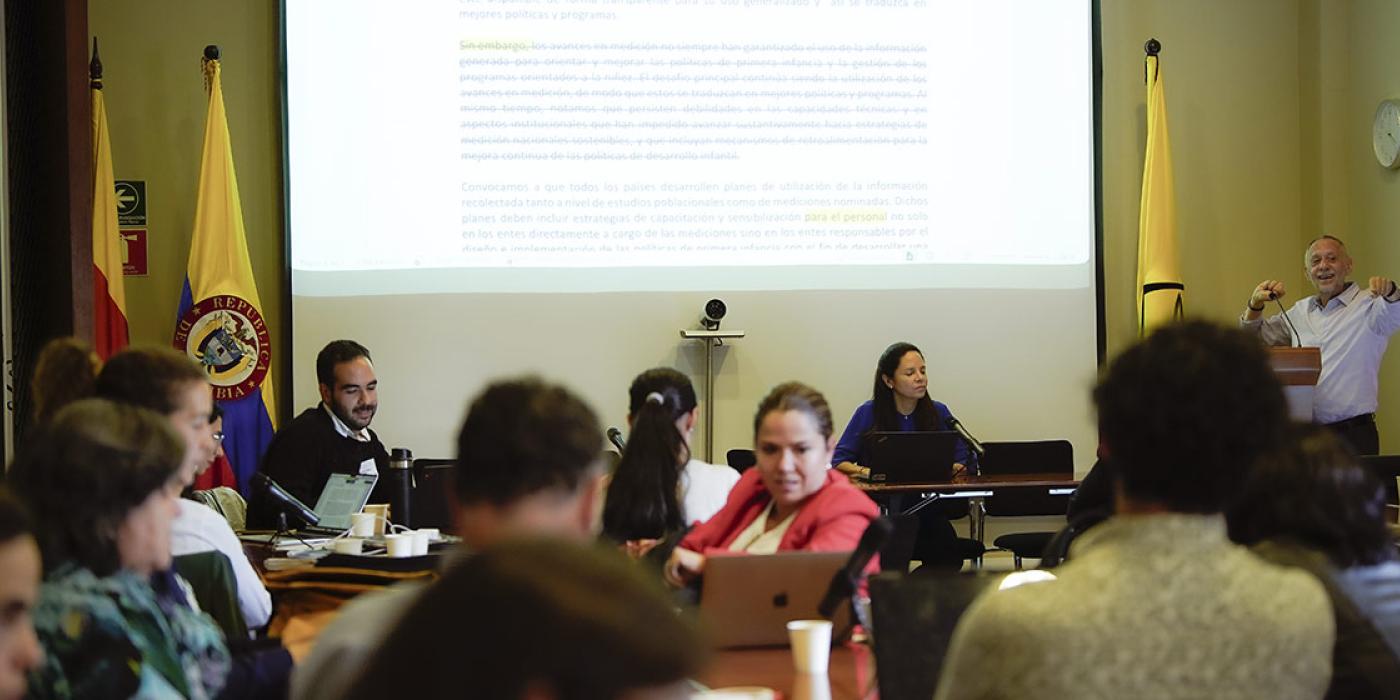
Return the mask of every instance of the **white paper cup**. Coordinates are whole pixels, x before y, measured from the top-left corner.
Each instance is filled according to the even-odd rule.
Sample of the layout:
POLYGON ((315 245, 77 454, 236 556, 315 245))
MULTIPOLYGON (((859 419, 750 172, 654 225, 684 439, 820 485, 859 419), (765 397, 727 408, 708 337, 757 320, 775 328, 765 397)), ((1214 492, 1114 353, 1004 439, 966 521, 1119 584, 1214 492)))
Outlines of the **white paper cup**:
POLYGON ((374 536, 375 532, 376 517, 374 513, 362 512, 352 514, 350 532, 352 536, 360 538, 365 538, 374 536))
POLYGON ((427 533, 429 542, 439 541, 441 537, 439 528, 421 528, 417 531, 420 532, 427 533))
POLYGON ((389 504, 371 504, 363 506, 363 512, 377 516, 374 522, 374 536, 381 536, 385 534, 386 530, 386 526, 389 516, 389 504))
POLYGON ((412 534, 389 534, 384 537, 387 550, 387 556, 393 558, 409 557, 413 555, 413 549, 414 543, 412 534))
POLYGON ((420 556, 428 554, 430 539, 430 534, 427 530, 416 530, 411 533, 413 540, 413 552, 414 556, 420 556))
POLYGON ((359 555, 363 553, 363 539, 355 537, 349 537, 332 541, 332 550, 336 553, 342 554, 359 555))
POLYGON ((825 673, 798 673, 794 675, 793 690, 789 700, 832 700, 831 685, 829 678, 825 673))
POLYGON ((795 669, 799 673, 827 673, 832 629, 832 622, 824 620, 795 620, 787 623, 795 669))

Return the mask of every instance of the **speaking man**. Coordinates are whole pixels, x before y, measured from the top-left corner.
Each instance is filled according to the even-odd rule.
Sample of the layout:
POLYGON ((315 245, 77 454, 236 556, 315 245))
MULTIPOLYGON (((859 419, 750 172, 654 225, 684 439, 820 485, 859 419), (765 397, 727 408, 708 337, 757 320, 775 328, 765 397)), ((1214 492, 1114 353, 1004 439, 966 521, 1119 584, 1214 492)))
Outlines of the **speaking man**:
MULTIPOLYGON (((384 476, 389 457, 384 445, 369 427, 378 408, 377 381, 369 350, 353 340, 336 340, 328 344, 319 352, 315 363, 321 403, 304 411, 274 435, 259 470, 310 507, 315 505, 330 475, 336 473, 381 476, 368 501, 378 503, 388 501, 384 476)), ((277 508, 266 495, 254 493, 250 499, 248 518, 250 527, 269 528, 275 523, 277 508)))
POLYGON ((1374 417, 1378 404, 1378 371, 1390 337, 1400 326, 1400 294, 1395 281, 1384 277, 1371 277, 1366 288, 1348 280, 1354 264, 1343 242, 1326 234, 1310 242, 1304 255, 1305 272, 1318 293, 1297 301, 1285 312, 1261 320, 1266 303, 1285 296, 1284 284, 1275 280, 1264 280, 1253 290, 1240 326, 1256 332, 1270 345, 1295 345, 1321 348, 1322 369, 1314 395, 1314 420, 1341 435, 1360 455, 1379 455, 1379 439, 1374 417))

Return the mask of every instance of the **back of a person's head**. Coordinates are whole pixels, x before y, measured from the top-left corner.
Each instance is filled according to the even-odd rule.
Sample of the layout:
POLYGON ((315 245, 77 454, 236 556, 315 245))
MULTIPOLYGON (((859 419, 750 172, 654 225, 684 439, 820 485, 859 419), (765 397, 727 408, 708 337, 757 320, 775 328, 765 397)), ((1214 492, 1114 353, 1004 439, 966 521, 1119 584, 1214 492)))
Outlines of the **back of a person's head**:
POLYGON ((22 450, 9 470, 11 483, 30 508, 47 572, 68 561, 104 576, 119 566, 115 530, 128 513, 174 477, 185 456, 186 443, 163 416, 147 409, 102 399, 87 399, 75 402, 59 411, 22 450))
POLYGON ((700 670, 704 649, 691 622, 677 613, 666 595, 633 564, 615 551, 550 540, 505 541, 456 565, 418 599, 385 641, 352 692, 351 698, 379 700, 385 697, 442 697, 521 698, 530 690, 561 700, 601 700, 621 697, 631 691, 676 685, 700 670))
POLYGON ((1093 392, 1102 440, 1118 468, 1124 495, 1184 513, 1219 513, 1237 491, 1256 459, 1267 449, 1279 443, 1287 424, 1287 409, 1282 390, 1269 367, 1266 353, 1258 339, 1241 331, 1197 320, 1164 326, 1114 359, 1093 392))
POLYGON ((1244 489, 1227 514, 1231 539, 1248 546, 1266 540, 1288 541, 1321 551, 1339 568, 1375 564, 1395 558, 1394 547, 1385 518, 1386 491, 1380 480, 1361 464, 1353 452, 1332 431, 1316 425, 1298 425, 1283 445, 1262 458, 1247 480, 1244 489))
POLYGON ((463 506, 482 503, 500 506, 511 504, 527 496, 551 489, 572 493, 594 474, 602 449, 602 431, 595 413, 585 402, 564 387, 532 378, 499 381, 489 386, 471 403, 458 436, 458 450, 454 480, 457 499, 463 506))
POLYGON ((662 367, 647 370, 636 377, 629 388, 629 415, 632 423, 627 443, 609 486, 602 518, 604 535, 617 541, 661 537, 684 526, 685 516, 677 491, 682 466, 690 457, 690 450, 676 423, 694 410, 697 404, 694 388, 689 378, 675 369, 662 367))
POLYGON ((94 395, 96 378, 100 365, 100 360, 87 343, 72 337, 64 337, 49 341, 40 351, 31 384, 31 392, 34 408, 34 424, 40 425, 50 420, 56 412, 71 402, 94 395))
POLYGON ((110 358, 96 377, 96 396, 152 410, 161 414, 169 414, 177 409, 179 391, 192 382, 205 383, 207 378, 189 357, 171 348, 159 347, 144 347, 124 350, 110 358))

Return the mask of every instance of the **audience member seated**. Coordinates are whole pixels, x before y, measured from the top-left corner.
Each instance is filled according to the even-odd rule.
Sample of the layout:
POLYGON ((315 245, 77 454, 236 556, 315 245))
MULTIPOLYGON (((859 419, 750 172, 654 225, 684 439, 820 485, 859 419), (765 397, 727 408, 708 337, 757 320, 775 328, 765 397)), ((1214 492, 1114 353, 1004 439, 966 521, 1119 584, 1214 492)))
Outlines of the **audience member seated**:
POLYGON ((68 405, 43 428, 11 467, 13 483, 32 508, 46 573, 33 618, 45 653, 43 664, 30 676, 29 695, 35 698, 212 698, 222 689, 231 664, 221 630, 192 604, 183 581, 171 571, 171 524, 177 513, 183 465, 193 458, 194 447, 172 429, 168 420, 148 410, 90 398, 68 405))
POLYGON ((699 411, 693 386, 687 376, 671 368, 653 368, 637 376, 629 389, 628 440, 620 462, 611 476, 605 479, 600 495, 606 497, 601 510, 603 536, 617 543, 626 543, 633 554, 642 554, 647 547, 666 538, 679 537, 688 525, 707 520, 721 509, 740 474, 728 466, 710 464, 691 457, 691 438, 699 411))
POLYGON ((0 573, 0 642, 0 700, 18 700, 26 695, 27 675, 43 661, 43 652, 35 633, 32 614, 37 598, 42 573, 40 555, 28 514, 20 502, 6 489, 0 486, 0 573))
MULTIPOLYGON (((505 538, 532 535, 556 535, 584 540, 590 537, 596 491, 601 474, 602 430, 593 411, 568 389, 532 378, 494 383, 471 403, 459 433, 454 477, 455 521, 464 552, 479 551, 505 538)), ((309 656, 297 666, 292 678, 292 699, 340 699, 349 692, 356 668, 362 669, 388 633, 424 593, 424 585, 408 583, 353 599, 320 635, 309 656)), ((459 640, 465 628, 489 641, 522 622, 517 620, 501 628, 476 625, 452 630, 459 640)), ((483 603, 480 615, 511 614, 521 611, 501 611, 483 603)), ((518 629, 532 635, 540 631, 521 625, 518 629)))
POLYGON ((1284 437, 1287 415, 1283 393, 1269 368, 1263 346, 1244 333, 1199 321, 1165 326, 1114 360, 1094 391, 1102 444, 1118 469, 1115 516, 1084 534, 1073 547, 1073 558, 1054 571, 1059 578, 986 594, 972 605, 957 626, 941 678, 937 698, 1320 698, 1326 689, 1331 667, 1334 622, 1324 589, 1307 573, 1270 565, 1228 539, 1222 509, 1235 498, 1256 459, 1284 437))
POLYGON ((31 399, 33 403, 33 425, 42 425, 67 404, 93 395, 93 383, 101 364, 100 359, 87 343, 72 337, 63 337, 51 340, 42 348, 37 359, 31 385, 31 399))
POLYGON ((193 486, 194 490, 205 491, 219 488, 238 489, 237 480, 226 453, 223 412, 219 405, 215 404, 212 408, 210 418, 210 429, 214 447, 214 455, 208 467, 197 474, 193 486))
POLYGON ((1385 489, 1378 479, 1361 465, 1335 432, 1320 426, 1298 426, 1296 439, 1254 470, 1238 503, 1228 514, 1230 536, 1269 561, 1306 570, 1322 583, 1331 597, 1337 632, 1328 698, 1400 698, 1400 567, 1385 518, 1385 489))
MULTIPOLYGON (((846 474, 868 476, 868 462, 864 447, 866 435, 872 432, 949 431, 954 418, 946 404, 932 399, 928 393, 927 366, 919 348, 907 342, 898 342, 887 347, 878 360, 874 375, 872 399, 858 406, 837 443, 833 459, 834 467, 846 474)), ((913 557, 932 569, 960 569, 965 557, 959 546, 956 532, 942 509, 936 505, 919 510, 919 529, 913 557)), ((954 451, 954 474, 965 472, 968 465, 976 466, 976 455, 964 441, 959 440, 954 451)), ((979 547, 970 557, 982 554, 979 547)))
POLYGON ((172 526, 172 555, 177 556, 217 550, 230 559, 237 582, 237 596, 246 624, 254 630, 267 624, 272 610, 271 597, 246 555, 228 520, 218 512, 195 500, 189 488, 198 473, 208 467, 217 448, 209 418, 213 409, 211 388, 202 370, 183 354, 169 348, 140 348, 122 351, 110 359, 97 378, 96 389, 100 397, 153 410, 165 416, 170 423, 192 446, 193 462, 183 468, 181 477, 183 497, 178 502, 179 512, 172 526))
MULTIPOLYGON (((685 586, 703 573, 706 556, 719 552, 742 552, 761 554, 795 550, 828 551, 854 550, 869 522, 879 514, 876 505, 840 473, 829 468, 835 443, 830 410, 825 398, 815 390, 796 382, 776 386, 760 404, 754 420, 756 467, 743 473, 725 505, 714 517, 690 531, 672 553, 663 570, 667 581, 676 586, 685 586)), ((872 570, 878 570, 878 562, 872 562, 872 570)))
MULTIPOLYGON (((384 445, 369 427, 377 411, 377 380, 369 350, 353 340, 336 340, 326 345, 316 356, 316 373, 321 401, 317 406, 307 409, 278 431, 269 445, 259 470, 308 506, 314 507, 330 476, 334 473, 376 475, 381 477, 369 498, 370 503, 388 503, 388 484, 385 476, 389 457, 384 445)), ((250 527, 268 529, 275 528, 278 508, 264 493, 250 493, 248 521, 250 527)))
POLYGON ((407 611, 348 696, 353 699, 478 697, 502 699, 569 698, 605 700, 625 698, 688 698, 691 691, 685 680, 700 671, 704 650, 693 627, 639 571, 618 554, 561 541, 507 541, 452 568, 407 611))

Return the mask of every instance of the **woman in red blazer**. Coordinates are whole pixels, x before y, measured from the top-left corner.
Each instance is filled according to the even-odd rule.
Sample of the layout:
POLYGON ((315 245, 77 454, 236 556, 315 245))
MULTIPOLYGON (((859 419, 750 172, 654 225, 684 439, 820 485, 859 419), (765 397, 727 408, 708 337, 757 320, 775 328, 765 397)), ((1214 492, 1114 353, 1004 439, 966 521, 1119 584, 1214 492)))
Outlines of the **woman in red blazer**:
POLYGON ((672 585, 684 585, 702 573, 706 556, 719 552, 763 554, 781 551, 853 551, 869 522, 879 515, 876 505, 841 474, 829 468, 835 444, 831 412, 825 398, 815 390, 796 382, 779 385, 761 402, 755 417, 755 467, 747 471, 733 488, 724 507, 708 521, 696 527, 683 538, 668 560, 663 573, 672 585))

